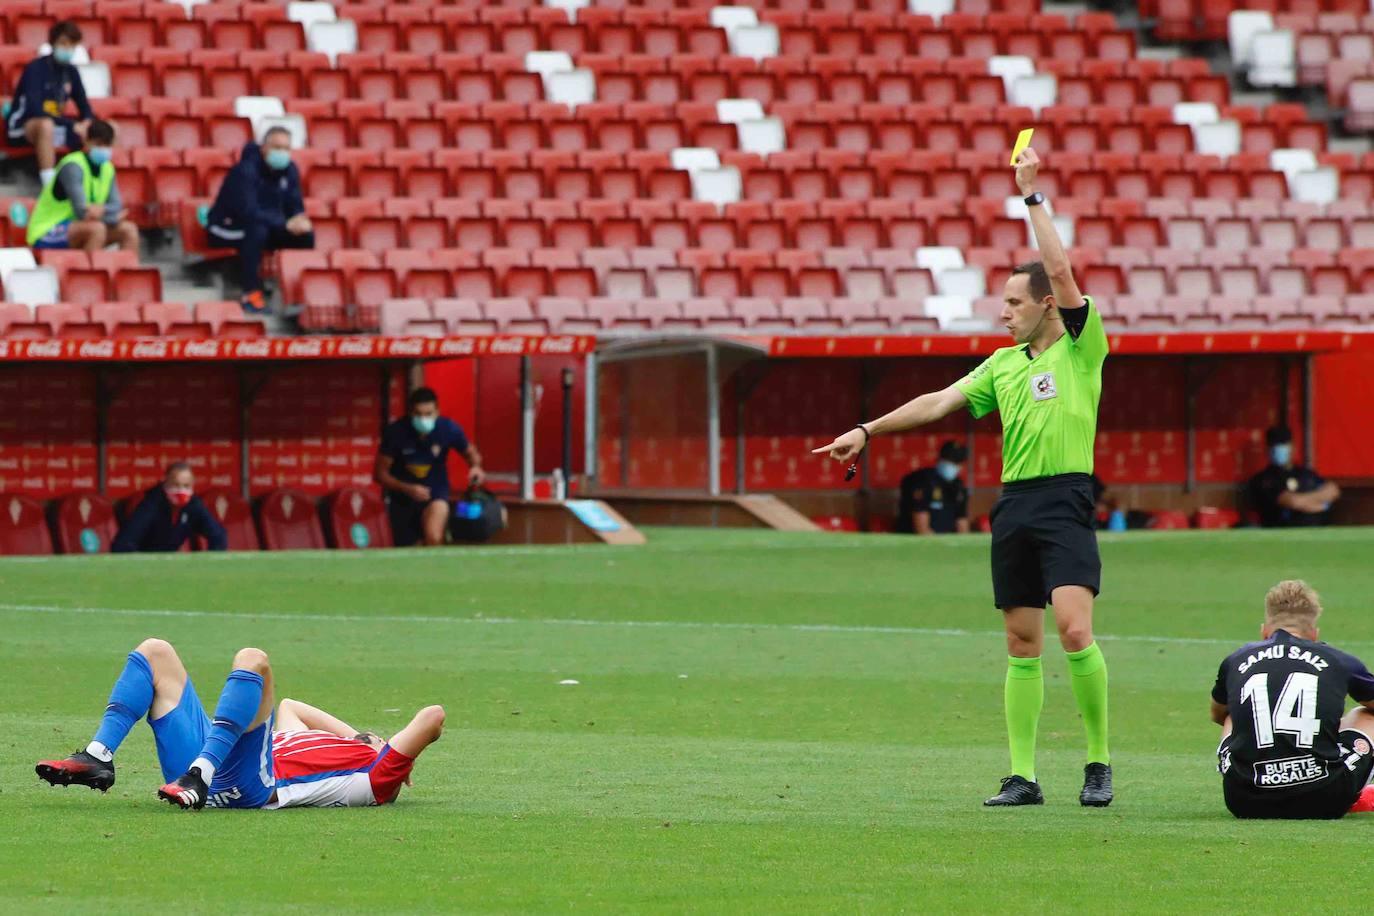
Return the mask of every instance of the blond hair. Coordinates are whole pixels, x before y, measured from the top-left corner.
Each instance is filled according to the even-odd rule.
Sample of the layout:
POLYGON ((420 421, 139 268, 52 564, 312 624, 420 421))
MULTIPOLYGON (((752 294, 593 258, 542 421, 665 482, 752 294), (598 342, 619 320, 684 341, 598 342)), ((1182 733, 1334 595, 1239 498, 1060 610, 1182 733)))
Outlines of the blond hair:
POLYGON ((1307 632, 1315 631, 1322 609, 1319 596, 1315 590, 1303 580, 1292 579, 1279 582, 1267 592, 1265 599, 1266 626, 1272 629, 1300 630, 1307 632))

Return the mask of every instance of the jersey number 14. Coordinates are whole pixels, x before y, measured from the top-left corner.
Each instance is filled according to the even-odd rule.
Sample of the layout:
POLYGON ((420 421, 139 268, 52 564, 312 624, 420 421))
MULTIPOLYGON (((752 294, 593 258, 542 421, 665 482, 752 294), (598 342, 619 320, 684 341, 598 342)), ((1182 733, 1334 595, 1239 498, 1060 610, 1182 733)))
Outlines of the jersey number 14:
POLYGON ((1318 676, 1312 673, 1294 672, 1289 675, 1280 692, 1275 709, 1271 712, 1267 682, 1269 673, 1255 673, 1245 682, 1241 694, 1241 703, 1251 702, 1257 745, 1260 749, 1274 746, 1276 733, 1292 735, 1298 747, 1311 748, 1315 738, 1321 729, 1321 722, 1317 714, 1318 676))

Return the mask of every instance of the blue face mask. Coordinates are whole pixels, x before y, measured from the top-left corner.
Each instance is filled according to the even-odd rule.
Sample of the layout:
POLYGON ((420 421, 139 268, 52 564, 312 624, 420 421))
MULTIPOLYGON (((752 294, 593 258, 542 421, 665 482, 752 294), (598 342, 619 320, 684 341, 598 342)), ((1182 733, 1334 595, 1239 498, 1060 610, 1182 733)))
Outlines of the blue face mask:
POLYGON ((74 58, 75 49, 66 47, 60 47, 54 49, 52 53, 53 58, 59 63, 65 65, 70 64, 74 58))
POLYGON ((92 147, 87 152, 87 157, 93 166, 100 167, 109 162, 111 158, 111 151, 109 147, 92 147))
POLYGON ((429 416, 425 417, 419 416, 412 416, 411 420, 414 427, 421 435, 428 435, 434 431, 437 421, 437 416, 429 416))
POLYGON ((281 149, 274 149, 265 153, 264 159, 269 168, 275 171, 281 171, 286 169, 291 163, 290 151, 281 149))
POLYGON ((958 464, 943 460, 937 461, 936 470, 938 475, 945 481, 950 482, 954 480, 958 477, 960 468, 958 464))
POLYGON ((1292 445, 1289 443, 1282 443, 1271 446, 1270 451, 1270 455, 1272 463, 1279 466, 1285 466, 1290 463, 1292 455, 1292 445))

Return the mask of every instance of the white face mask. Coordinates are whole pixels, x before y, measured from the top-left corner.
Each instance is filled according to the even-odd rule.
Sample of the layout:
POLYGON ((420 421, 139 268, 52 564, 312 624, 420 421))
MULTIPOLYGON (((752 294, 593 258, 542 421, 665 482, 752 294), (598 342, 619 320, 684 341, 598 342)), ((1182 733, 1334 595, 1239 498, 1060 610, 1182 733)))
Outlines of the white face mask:
POLYGON ((412 415, 411 420, 416 431, 423 435, 428 435, 434 431, 438 417, 436 416, 424 416, 412 415))
POLYGON ((1279 443, 1270 447, 1270 455, 1273 464, 1281 466, 1285 466, 1290 463, 1292 456, 1292 447, 1291 443, 1279 443))

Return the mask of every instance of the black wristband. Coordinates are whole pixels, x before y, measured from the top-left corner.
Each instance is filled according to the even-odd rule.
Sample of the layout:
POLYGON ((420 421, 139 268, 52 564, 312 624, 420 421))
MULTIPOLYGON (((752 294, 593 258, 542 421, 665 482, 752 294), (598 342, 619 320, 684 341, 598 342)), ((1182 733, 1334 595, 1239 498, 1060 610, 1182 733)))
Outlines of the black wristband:
POLYGON ((854 427, 864 432, 865 438, 864 446, 866 447, 871 438, 871 434, 865 426, 861 422, 854 427))
POLYGON ((1044 203, 1046 198, 1043 193, 1037 191, 1024 198, 1024 202, 1027 207, 1039 205, 1044 203))

